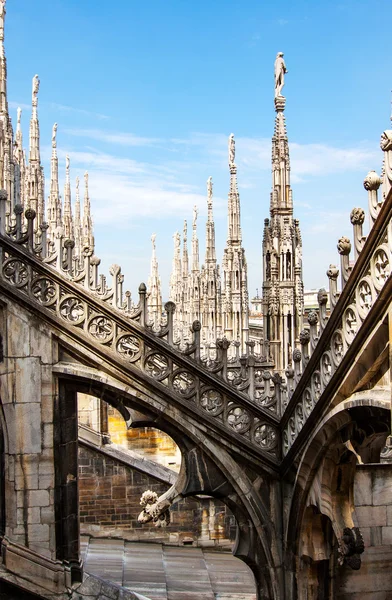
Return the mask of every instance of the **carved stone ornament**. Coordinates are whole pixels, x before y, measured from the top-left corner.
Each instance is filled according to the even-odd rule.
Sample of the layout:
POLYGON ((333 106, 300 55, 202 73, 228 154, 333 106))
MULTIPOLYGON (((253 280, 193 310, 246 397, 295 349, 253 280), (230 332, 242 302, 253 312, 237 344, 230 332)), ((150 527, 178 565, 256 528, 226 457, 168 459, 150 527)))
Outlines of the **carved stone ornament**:
POLYGON ((351 224, 354 225, 361 225, 364 223, 365 217, 365 212, 363 208, 357 207, 358 208, 353 208, 350 215, 351 224))
POLYGON ((172 504, 167 500, 160 501, 158 496, 155 491, 147 490, 142 495, 140 502, 140 505, 144 508, 138 517, 138 521, 143 524, 152 521, 156 527, 166 527, 170 522, 170 513, 169 509, 172 504))
POLYGON ((351 244, 350 240, 346 236, 342 236, 339 240, 337 246, 337 247, 339 254, 344 255, 349 255, 351 250, 351 244))
POLYGON ((308 317, 308 323, 312 326, 313 326, 317 325, 318 321, 318 316, 317 312, 313 311, 310 311, 308 317))
POLYGON ((331 264, 330 264, 329 268, 326 273, 328 278, 333 280, 337 280, 339 274, 339 270, 335 265, 331 264))
POLYGON ((259 444, 261 448, 267 451, 271 451, 276 446, 277 442, 277 437, 276 432, 274 428, 266 424, 260 424, 255 428, 253 436, 255 441, 259 444))
POLYGON ((168 361, 166 357, 161 354, 155 353, 148 356, 145 361, 145 368, 146 372, 150 374, 153 377, 158 379, 166 375, 168 371, 168 361))
POLYGON ((364 187, 367 191, 377 191, 379 188, 381 184, 381 179, 378 174, 374 171, 370 171, 365 178, 363 183, 364 187))
POLYGON ((359 528, 357 527, 350 528, 346 527, 343 531, 343 535, 339 542, 339 557, 338 561, 340 565, 346 564, 354 570, 359 570, 361 565, 361 559, 360 555, 363 553, 365 548, 363 538, 359 528))
POLYGON ((388 151, 392 150, 392 130, 387 130, 382 133, 380 142, 380 146, 383 151, 388 151))
POLYGON ((224 402, 223 398, 220 393, 215 390, 211 389, 203 392, 200 399, 200 404, 207 413, 215 416, 219 414, 223 411, 224 406, 224 402))
POLYGON ((318 291, 318 295, 317 296, 319 305, 326 305, 328 301, 328 295, 327 291, 323 288, 322 288, 318 291))
POLYGON ((308 344, 310 340, 310 333, 308 329, 305 329, 300 332, 299 336, 300 344, 304 346, 308 344))
POLYGON ((244 434, 249 428, 251 423, 251 419, 249 414, 243 407, 239 406, 235 406, 230 408, 227 420, 229 425, 238 433, 244 434))
POLYGON ((293 361, 296 363, 300 363, 302 359, 302 355, 301 351, 297 348, 295 348, 293 352, 293 361))

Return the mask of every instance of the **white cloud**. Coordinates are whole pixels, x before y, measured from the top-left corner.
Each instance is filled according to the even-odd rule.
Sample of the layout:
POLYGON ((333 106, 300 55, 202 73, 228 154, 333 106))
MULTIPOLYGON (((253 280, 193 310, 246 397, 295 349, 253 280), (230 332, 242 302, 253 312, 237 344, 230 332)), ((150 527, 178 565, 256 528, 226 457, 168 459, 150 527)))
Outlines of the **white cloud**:
POLYGON ((149 146, 158 144, 161 140, 154 138, 150 138, 137 136, 131 133, 109 132, 96 129, 66 129, 65 131, 68 135, 101 141, 107 143, 125 146, 149 146))
POLYGON ((23 110, 31 110, 31 106, 25 103, 20 103, 13 101, 9 101, 8 104, 10 109, 15 109, 20 108, 23 110))
POLYGON ((93 117, 99 120, 107 120, 111 118, 106 115, 87 110, 69 106, 57 103, 51 102, 50 105, 53 109, 63 112, 69 112, 81 114, 89 117, 93 117))

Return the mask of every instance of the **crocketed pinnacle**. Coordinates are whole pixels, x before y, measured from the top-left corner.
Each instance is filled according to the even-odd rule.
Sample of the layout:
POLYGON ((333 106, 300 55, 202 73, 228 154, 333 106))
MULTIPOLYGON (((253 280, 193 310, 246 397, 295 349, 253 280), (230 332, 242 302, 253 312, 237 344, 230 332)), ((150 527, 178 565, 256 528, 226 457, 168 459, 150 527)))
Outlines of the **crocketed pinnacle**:
POLYGON ((74 238, 73 229, 72 209, 71 202, 71 196, 70 173, 70 160, 68 154, 66 157, 66 169, 64 191, 64 207, 63 216, 64 234, 65 238, 72 239, 74 238))
POLYGON ((230 181, 230 188, 228 198, 228 244, 231 245, 236 244, 241 245, 242 237, 240 222, 240 203, 237 180, 237 168, 235 162, 235 145, 234 134, 231 134, 229 138, 229 159, 230 181))
POLYGON ((38 115, 38 96, 40 81, 38 75, 34 75, 32 82, 32 113, 30 123, 29 156, 29 162, 36 161, 34 162, 40 163, 40 137, 38 115))
POLYGON ((182 274, 184 278, 187 278, 189 273, 189 260, 188 255, 187 234, 187 222, 185 219, 184 223, 183 234, 183 246, 182 267, 182 274))
POLYGON ((207 210, 208 208, 206 227, 206 250, 205 261, 206 265, 212 263, 216 264, 215 232, 215 226, 213 216, 213 186, 212 177, 209 177, 207 181, 207 210))
POLYGON ((53 124, 52 137, 52 148, 51 167, 50 190, 48 199, 47 220, 52 231, 56 228, 61 225, 61 201, 59 193, 58 163, 57 148, 57 123, 53 124))
POLYGON ((195 204, 193 211, 192 234, 192 272, 199 272, 199 243, 197 235, 197 222, 198 210, 195 204))
POLYGON ((4 30, 6 9, 5 6, 6 3, 5 0, 0 0, 0 95, 1 93, 0 111, 1 115, 8 115, 7 88, 7 69, 5 52, 4 43, 4 30))
POLYGON ((84 176, 85 186, 84 198, 83 211, 83 221, 82 225, 83 231, 83 242, 86 248, 87 246, 92 252, 94 249, 93 224, 92 222, 90 200, 89 194, 88 179, 88 172, 86 172, 84 176))

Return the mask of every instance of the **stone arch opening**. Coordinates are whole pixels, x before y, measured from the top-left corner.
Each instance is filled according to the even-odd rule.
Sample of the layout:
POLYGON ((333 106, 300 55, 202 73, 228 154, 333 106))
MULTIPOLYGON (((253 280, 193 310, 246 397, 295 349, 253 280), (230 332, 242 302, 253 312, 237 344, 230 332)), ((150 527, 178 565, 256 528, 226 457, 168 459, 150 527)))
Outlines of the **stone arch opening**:
MULTIPOLYGON (((390 430, 389 395, 388 400, 374 391, 355 393, 347 400, 336 406, 321 422, 302 455, 294 485, 290 513, 286 528, 287 546, 291 560, 292 578, 286 577, 287 586, 293 591, 293 597, 332 598, 339 592, 341 599, 351 597, 348 591, 361 567, 361 560, 365 557, 367 571, 372 562, 371 551, 363 556, 364 549, 381 546, 383 521, 377 522, 379 507, 373 505, 373 476, 378 464, 385 476, 392 480, 392 468, 389 474, 380 461, 380 455, 390 430), (317 552, 303 552, 307 538, 311 539, 310 530, 317 539, 323 540, 325 557, 329 552, 329 567, 313 565, 317 552), (315 585, 319 568, 325 571, 329 583, 320 597, 305 590, 308 580, 315 585), (377 521, 373 535, 367 525, 377 521), (329 521, 332 532, 325 525, 325 518, 329 521), (309 554, 312 562, 306 562, 309 554), (325 526, 321 527, 322 520, 325 526)), ((379 497, 375 502, 382 503, 379 497)))
POLYGON ((199 439, 194 428, 188 431, 185 422, 173 420, 173 416, 154 411, 154 406, 142 405, 139 396, 132 396, 132 390, 128 387, 122 391, 123 384, 109 383, 105 376, 102 381, 81 367, 79 376, 74 366, 71 372, 68 368, 65 375, 58 374, 59 389, 55 427, 56 453, 56 534, 57 558, 69 567, 75 581, 81 575, 77 486, 78 477, 77 468, 77 393, 82 391, 103 399, 120 411, 127 424, 137 426, 155 425, 171 436, 180 447, 186 468, 181 481, 181 493, 184 497, 205 494, 222 499, 232 510, 238 525, 238 530, 235 554, 250 566, 255 576, 260 596, 266 599, 277 597, 279 586, 274 570, 271 546, 272 532, 266 540, 266 534, 271 526, 268 516, 268 509, 259 501, 246 497, 255 493, 251 490, 241 493, 242 479, 239 468, 226 453, 220 454, 212 440, 206 444, 205 436, 199 439), (197 486, 193 476, 197 460, 197 486), (211 464, 218 477, 210 477, 211 464), (255 508, 258 515, 251 515, 255 508))

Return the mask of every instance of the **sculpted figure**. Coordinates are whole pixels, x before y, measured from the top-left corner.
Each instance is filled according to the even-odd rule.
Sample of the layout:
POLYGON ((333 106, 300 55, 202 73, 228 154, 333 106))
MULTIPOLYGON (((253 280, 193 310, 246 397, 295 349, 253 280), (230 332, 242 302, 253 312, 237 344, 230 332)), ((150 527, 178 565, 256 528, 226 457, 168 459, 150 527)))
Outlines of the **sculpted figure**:
POLYGON ((56 139, 57 127, 58 127, 57 123, 54 123, 52 131, 52 147, 55 147, 56 145, 56 139))
POLYGON ((3 18, 5 13, 5 10, 6 0, 0 0, 0 18, 3 18))
POLYGON ((210 176, 207 181, 207 188, 208 198, 211 199, 213 194, 213 188, 212 177, 210 176))
POLYGON ((153 233, 151 237, 151 239, 154 252, 156 248, 155 239, 156 241, 156 233, 153 233))
POLYGON ((40 81, 38 75, 35 75, 33 78, 32 98, 33 105, 36 106, 37 104, 37 98, 39 89, 40 81))
POLYGON ((193 209, 193 229, 197 228, 196 227, 196 223, 198 214, 198 210, 196 204, 193 209))
POLYGON ((275 97, 282 96, 281 92, 284 85, 284 75, 288 72, 283 58, 284 54, 280 51, 277 55, 275 62, 275 97))
POLYGON ((235 160, 235 143, 234 134, 230 134, 229 141, 229 164, 234 164, 235 160))

